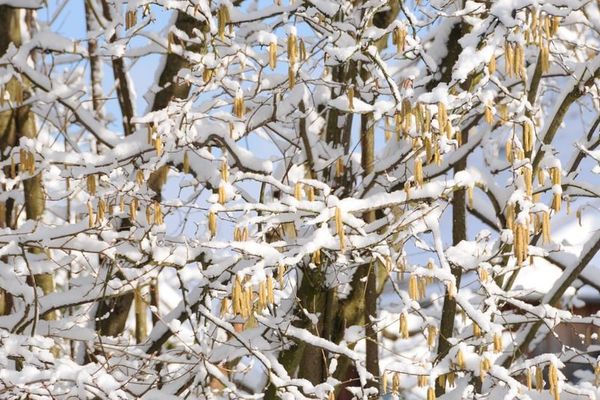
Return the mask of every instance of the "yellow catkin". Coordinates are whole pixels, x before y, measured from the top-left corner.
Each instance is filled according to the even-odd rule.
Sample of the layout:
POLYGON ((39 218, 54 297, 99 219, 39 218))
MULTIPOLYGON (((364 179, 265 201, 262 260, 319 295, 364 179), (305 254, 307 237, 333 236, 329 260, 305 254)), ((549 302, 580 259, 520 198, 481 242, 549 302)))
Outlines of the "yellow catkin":
POLYGON ((214 75, 215 70, 213 68, 209 68, 205 67, 202 74, 202 77, 205 84, 209 83, 214 75))
POLYGON ((335 168, 335 174, 336 178, 342 177, 344 175, 345 167, 344 162, 342 158, 338 158, 336 161, 335 168))
POLYGON ((217 220, 216 215, 217 214, 212 211, 210 211, 208 217, 208 226, 211 238, 212 236, 213 238, 216 234, 217 228, 217 220))
POLYGON ((454 371, 452 371, 447 374, 447 380, 448 386, 452 388, 455 387, 456 381, 456 372, 454 371))
POLYGON ((400 337, 406 340, 409 336, 408 318, 407 314, 404 312, 400 314, 399 323, 399 329, 400 337))
POLYGON ((131 10, 126 12, 125 19, 125 26, 127 30, 128 30, 134 26, 137 22, 137 15, 135 10, 131 10))
POLYGON ((294 88, 296 81, 296 72, 293 64, 290 64, 288 68, 288 85, 290 89, 294 88))
POLYGON ((320 266, 321 262, 321 250, 317 250, 311 254, 311 262, 317 266, 320 266))
POLYGON ((472 329, 473 327, 473 336, 476 338, 478 338, 482 336, 482 332, 481 329, 477 323, 473 322, 472 329))
POLYGON ((427 328, 428 334, 427 339, 427 343, 429 348, 433 348, 435 345, 435 341, 437 337, 437 327, 430 324, 427 328))
POLYGON ((228 297, 226 297, 222 299, 220 309, 220 317, 224 317, 227 313, 228 314, 230 307, 230 301, 228 297))
POLYGON ((443 102, 439 102, 438 105, 438 118, 439 130, 440 132, 444 132, 448 123, 448 119, 447 110, 445 105, 443 102))
POLYGON ((530 122, 526 121, 523 125, 523 147, 525 152, 531 152, 533 149, 533 143, 534 137, 533 128, 530 122))
POLYGON ((223 40, 224 38, 225 30, 227 25, 230 21, 230 16, 228 7, 225 5, 221 5, 218 10, 218 16, 217 14, 218 24, 218 34, 220 39, 223 40))
POLYGON ((532 197, 532 182, 533 184, 532 172, 531 168, 530 168, 526 166, 521 169, 522 171, 523 179, 525 187, 525 191, 526 195, 530 198, 532 197))
POLYGON ((561 172, 559 168, 557 167, 551 167, 550 170, 550 178, 551 176, 552 185, 561 185, 561 172))
POLYGON ((528 390, 531 390, 532 388, 532 377, 531 370, 530 368, 526 368, 525 375, 526 373, 526 383, 528 390))
POLYGON ((104 199, 99 199, 98 202, 98 208, 96 218, 96 224, 102 223, 100 222, 104 220, 104 219, 107 207, 104 199))
POLYGON ((554 398, 554 400, 559 400, 560 398, 560 394, 558 386, 558 370, 554 364, 550 364, 549 369, 549 375, 550 391, 554 398))
POLYGON ((436 398, 435 393, 435 389, 433 387, 429 387, 427 393, 427 400, 435 400, 436 398))
POLYGON ((417 386, 419 387, 423 387, 427 386, 428 382, 428 376, 426 375, 418 375, 417 378, 417 386))
POLYGON ((274 281, 272 276, 268 276, 266 285, 267 291, 267 300, 268 304, 273 305, 275 301, 274 300, 274 284, 273 286, 274 281))
POLYGON ((296 200, 302 200, 302 184, 300 183, 296 183, 294 187, 294 196, 296 200))
POLYGON ((399 373, 395 372, 392 377, 392 390, 394 393, 398 393, 399 392, 400 384, 400 378, 399 373))
POLYGON ((352 111, 354 110, 354 88, 353 86, 349 86, 347 90, 348 106, 349 110, 352 111))
POLYGON ((553 197, 551 207, 555 212, 559 212, 561 210, 561 206, 562 200, 561 194, 555 193, 554 192, 553 197))
POLYGON ((243 302, 242 297, 242 286, 240 278, 237 275, 233 284, 232 295, 233 311, 236 316, 242 314, 242 306, 243 302))
POLYGON ((87 176, 87 190, 89 194, 93 196, 96 195, 96 176, 93 174, 87 176))
POLYGON ((218 188, 218 201, 221 205, 225 204, 226 200, 226 196, 225 187, 223 182, 221 182, 218 188))
POLYGON ((381 376, 381 380, 382 394, 388 393, 387 392, 387 372, 386 374, 385 370, 381 376))
POLYGON ((489 103, 488 102, 485 106, 484 113, 484 118, 485 122, 489 125, 492 125, 494 121, 494 117, 492 107, 493 106, 489 103))
POLYGON ((507 41, 505 44, 505 72, 508 77, 512 77, 514 74, 514 51, 513 44, 507 41))
POLYGON ((278 267, 277 275, 278 279, 279 287, 281 290, 284 286, 284 280, 286 269, 285 265, 281 264, 279 264, 278 267))
POLYGON ((0 202, 0 228, 5 228, 6 226, 6 206, 5 202, 0 202))
POLYGON ((414 161, 414 177, 417 187, 422 187, 423 185, 423 170, 422 161, 420 157, 416 157, 414 161))
POLYGON ((412 274, 411 274, 409 278, 408 288, 409 296, 412 300, 419 300, 418 286, 417 279, 416 275, 412 274))
POLYGON ((162 225, 164 222, 163 212, 162 211, 160 202, 156 201, 155 200, 153 204, 154 212, 154 223, 158 225, 162 225))
POLYGON ((484 357, 480 362, 480 378, 482 382, 483 382, 487 374, 491 367, 490 360, 484 357))
POLYGON ((269 44, 269 65, 272 70, 275 70, 277 63, 277 42, 278 41, 274 40, 269 44))
POLYGON ((550 214, 548 211, 544 211, 542 217, 542 234, 543 244, 547 244, 551 243, 550 220, 550 214))
POLYGON ((290 64, 295 64, 297 60, 297 55, 298 57, 297 50, 298 45, 297 42, 297 36, 293 33, 288 36, 287 41, 287 45, 288 59, 290 64))
POLYGON ((90 228, 94 226, 94 215, 93 206, 91 201, 88 201, 87 205, 88 211, 88 224, 90 228))
POLYGON ((419 279, 418 280, 418 286, 417 284, 418 290, 418 298, 421 299, 425 298, 426 293, 427 279, 428 278, 422 277, 419 279))
POLYGON ((300 61, 304 61, 307 59, 307 55, 306 46, 304 40, 300 39, 299 44, 299 55, 300 61))
POLYGON ((543 374, 543 367, 537 366, 535 372, 535 376, 536 388, 538 392, 542 391, 544 387, 543 374))
POLYGON ((465 364, 464 355, 462 351, 462 350, 459 349, 456 356, 456 364, 459 368, 460 370, 465 369, 465 364))
POLYGON ((311 202, 315 200, 315 195, 314 188, 311 186, 306 186, 305 189, 306 196, 309 202, 310 200, 311 202))
POLYGON ((594 383, 596 387, 600 386, 600 362, 597 362, 594 368, 594 372, 595 378, 594 383))
POLYGON ((335 218, 336 232, 338 236, 340 244, 340 250, 344 251, 345 245, 345 241, 344 228, 341 210, 339 207, 336 207, 335 212, 335 218))
POLYGON ((135 176, 135 180, 138 186, 142 186, 145 180, 144 174, 142 170, 137 170, 135 176))
POLYGON ((496 59, 494 55, 493 54, 488 63, 488 66, 487 64, 489 74, 494 74, 496 71, 496 59))
POLYGON ((244 107, 244 103, 243 94, 241 90, 238 90, 234 99, 233 112, 234 115, 239 118, 243 118, 245 112, 244 107))
POLYGON ((489 274, 486 268, 482 267, 481 266, 478 270, 478 274, 481 282, 485 282, 484 283, 489 281, 489 274))
POLYGON ((403 27, 395 27, 392 33, 392 42, 395 46, 396 44, 396 49, 397 53, 400 53, 404 51, 406 43, 406 39, 407 33, 406 29, 403 27))
POLYGON ((130 204, 130 218, 133 222, 134 221, 138 218, 137 217, 138 202, 137 198, 133 198, 130 204))
POLYGON ((503 349, 502 338, 501 334, 494 334, 493 341, 493 349, 495 353, 501 353, 503 349))
POLYGON ((187 151, 184 152, 183 161, 183 168, 182 168, 184 173, 189 173, 190 171, 189 155, 187 151))

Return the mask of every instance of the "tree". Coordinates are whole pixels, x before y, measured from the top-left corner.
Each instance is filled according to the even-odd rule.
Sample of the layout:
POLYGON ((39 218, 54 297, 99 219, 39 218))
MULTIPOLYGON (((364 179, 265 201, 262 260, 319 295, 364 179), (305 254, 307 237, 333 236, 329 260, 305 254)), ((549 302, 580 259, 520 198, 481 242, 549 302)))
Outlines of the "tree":
POLYGON ((596 395, 600 366, 592 336, 584 347, 564 344, 558 353, 540 353, 539 342, 558 335, 559 324, 599 324, 595 310, 581 316, 573 311, 589 288, 600 299, 600 283, 592 265, 600 246, 598 165, 600 5, 592 1, 323 1, 81 0, 81 37, 60 28, 70 2, 0 0, 0 344, 0 394, 16 398, 155 398, 159 397, 300 399, 393 398, 558 398, 596 395), (155 70, 155 81, 145 82, 134 72, 138 66, 155 70), (552 289, 540 294, 536 290, 542 280, 552 289), (137 95, 145 84, 151 88, 143 98, 137 95))

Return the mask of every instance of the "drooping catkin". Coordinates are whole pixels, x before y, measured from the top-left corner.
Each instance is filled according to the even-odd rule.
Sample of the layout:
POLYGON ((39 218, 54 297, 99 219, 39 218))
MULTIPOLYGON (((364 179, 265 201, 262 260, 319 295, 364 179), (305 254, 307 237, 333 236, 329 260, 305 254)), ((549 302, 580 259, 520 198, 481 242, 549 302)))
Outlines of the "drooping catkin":
POLYGON ((277 63, 277 40, 275 39, 269 43, 269 65, 272 70, 275 70, 277 63))
POLYGON ((419 294, 418 287, 417 276, 413 274, 411 274, 409 278, 408 288, 409 296, 412 300, 419 300, 419 294))
POLYGON ((422 187, 424 178, 423 177, 423 170, 422 161, 420 157, 415 157, 414 162, 414 175, 415 183, 417 187, 422 187))
POLYGON ((435 389, 433 387, 429 387, 427 393, 427 400, 435 400, 436 398, 435 393, 435 389))
POLYGON ((213 238, 216 234, 217 228, 217 220, 216 213, 212 211, 210 211, 208 217, 208 226, 211 238, 212 236, 213 238))
POLYGON ((88 175, 86 180, 87 186, 87 191, 91 196, 95 196, 97 187, 96 182, 96 178, 95 174, 91 174, 89 175, 88 175))
POLYGON ((336 232, 338 236, 340 244, 340 250, 343 251, 345 247, 345 243, 344 228, 341 210, 339 207, 336 207, 335 212, 335 218, 336 232))
POLYGON ((501 353, 503 349, 502 338, 501 334, 494 334, 493 339, 493 349, 495 353, 501 353))
POLYGON ((354 110, 354 86, 352 85, 350 85, 347 90, 348 106, 349 110, 352 111, 354 110))
POLYGON ((465 364, 464 355, 462 351, 462 350, 459 349, 456 356, 456 364, 460 370, 465 369, 465 364))
POLYGON ((133 198, 131 201, 130 206, 130 218, 133 222, 134 221, 138 218, 137 217, 138 202, 137 198, 133 198))
POLYGON ((162 225, 164 222, 164 218, 160 202, 155 200, 153 204, 154 212, 154 223, 158 225, 162 225))
POLYGON ((186 174, 190 172, 190 168, 189 157, 188 151, 186 151, 184 152, 183 161, 183 172, 186 173, 186 174))
POLYGON ((219 204, 223 205, 226 201, 226 198, 225 185, 223 181, 219 184, 218 191, 218 200, 219 204))
POLYGON ((298 56, 298 48, 297 37, 295 33, 292 33, 288 35, 287 42, 287 48, 289 64, 295 64, 297 60, 298 56))
POLYGON ((273 305, 275 301, 274 300, 274 287, 273 283, 274 281, 272 276, 268 276, 267 279, 267 286, 266 284, 267 290, 267 300, 268 304, 273 305))
POLYGON ((94 226, 94 213, 93 206, 91 201, 89 201, 87 202, 88 214, 88 224, 90 228, 94 226))
POLYGON ((485 104, 484 113, 484 117, 485 121, 488 125, 492 125, 494 121, 494 116, 492 108, 492 104, 489 102, 485 104))
POLYGON ((302 200, 302 184, 298 182, 294 184, 294 196, 296 200, 302 200))
POLYGON ((536 388, 538 392, 542 391, 544 387, 543 372, 543 366, 537 366, 535 370, 535 376, 536 388))
POLYGON ((473 330, 473 336, 476 338, 478 338, 482 336, 482 332, 481 329, 477 323, 473 322, 472 328, 473 330))
POLYGON ((523 148, 525 152, 531 152, 533 148, 533 141, 534 139, 533 128, 530 122, 526 121, 523 125, 523 148))
POLYGON ((398 372, 395 372, 392 377, 392 389, 393 393, 397 393, 399 392, 400 384, 400 377, 398 372))
POLYGON ((550 221, 550 214, 548 211, 544 211, 542 217, 542 234, 543 244, 547 244, 551 243, 550 221))
POLYGON ((238 118, 243 118, 245 113, 244 104, 243 93, 241 89, 236 92, 236 95, 234 101, 233 110, 233 114, 238 118))
POLYGON ((490 360, 486 357, 484 357, 480 362, 480 378, 482 382, 483 382, 488 372, 491 368, 491 364, 490 360))
POLYGON ((525 188, 525 192, 529 199, 530 198, 532 197, 532 185, 533 183, 532 170, 529 166, 525 166, 521 169, 525 188))
POLYGON ((399 329, 400 337, 406 340, 409 336, 408 318, 407 313, 403 312, 400 314, 399 323, 399 329))
POLYGON ((437 336, 438 331, 436 326, 430 324, 427 328, 428 335, 427 336, 427 342, 428 346, 430 349, 434 347, 437 336))
POLYGON ((286 268, 284 264, 279 264, 277 270, 277 274, 280 291, 284 286, 284 278, 286 270, 286 268))
POLYGON ((343 176, 344 174, 345 168, 344 161, 341 157, 336 160, 335 169, 335 177, 338 178, 343 176))
POLYGON ((100 224, 104 219, 107 207, 104 199, 100 198, 98 202, 97 212, 95 224, 100 224))
POLYGON ((221 300, 220 311, 220 316, 221 318, 228 314, 230 307, 230 301, 229 297, 226 297, 221 300))
POLYGON ((300 39, 299 42, 299 57, 300 61, 305 61, 307 58, 307 54, 306 47, 305 43, 303 39, 300 39))
POLYGON ((219 8, 217 12, 218 26, 218 35, 221 40, 225 39, 224 38, 226 27, 227 25, 230 21, 230 15, 229 10, 227 6, 223 4, 219 8))
POLYGON ((496 60, 495 55, 492 55, 487 65, 489 74, 494 74, 496 71, 496 60))
POLYGON ((126 12, 125 19, 125 27, 127 31, 137 23, 137 15, 135 10, 130 10, 126 12))
POLYGON ((406 43, 406 39, 407 33, 406 29, 402 26, 399 26, 395 28, 394 29, 392 33, 392 42, 395 46, 396 44, 396 49, 397 53, 400 53, 404 51, 406 43))

